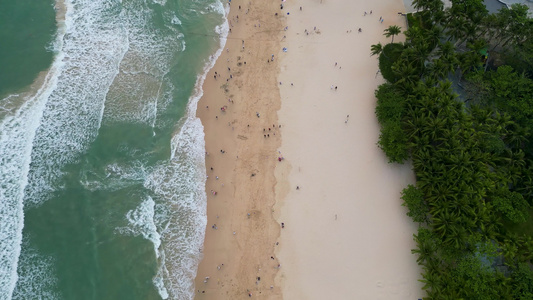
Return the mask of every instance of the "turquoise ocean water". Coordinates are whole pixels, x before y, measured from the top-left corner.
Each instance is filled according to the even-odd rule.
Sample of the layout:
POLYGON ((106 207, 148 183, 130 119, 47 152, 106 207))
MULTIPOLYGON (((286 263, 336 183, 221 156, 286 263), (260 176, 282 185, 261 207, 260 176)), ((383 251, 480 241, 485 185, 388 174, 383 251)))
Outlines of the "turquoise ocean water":
POLYGON ((66 18, 56 20, 55 2, 51 0, 32 1, 28 0, 14 1, 0 0, 0 161, 0 300, 9 299, 192 299, 194 291, 193 283, 204 237, 206 200, 205 191, 205 150, 202 124, 195 116, 205 74, 219 55, 227 33, 226 6, 219 0, 65 0, 66 18), (28 88, 40 72, 43 76, 34 90, 28 88))

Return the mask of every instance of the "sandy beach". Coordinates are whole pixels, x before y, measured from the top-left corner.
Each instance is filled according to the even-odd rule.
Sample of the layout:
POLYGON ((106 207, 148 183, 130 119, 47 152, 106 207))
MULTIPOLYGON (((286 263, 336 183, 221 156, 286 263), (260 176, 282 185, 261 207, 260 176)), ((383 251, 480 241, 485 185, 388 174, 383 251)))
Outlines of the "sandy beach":
POLYGON ((235 299, 261 296, 281 298, 280 287, 272 287, 279 262, 274 256, 276 243, 280 232, 279 224, 273 218, 272 209, 275 200, 274 189, 276 180, 273 172, 278 161, 277 149, 281 146, 280 131, 276 113, 280 107, 280 98, 277 80, 279 48, 284 19, 281 14, 275 15, 280 10, 278 2, 250 2, 237 0, 231 2, 231 9, 228 18, 231 30, 224 50, 207 77, 203 87, 205 93, 199 103, 198 114, 205 128, 206 138, 206 166, 208 177, 206 185, 208 223, 203 251, 204 257, 200 264, 196 281, 197 299, 235 299))
POLYGON ((204 95, 199 104, 198 114, 205 128, 208 208, 208 222, 203 253, 196 280, 197 299, 242 299, 251 297, 265 299, 417 299, 423 296, 418 278, 421 271, 410 251, 415 246, 411 235, 417 230, 401 205, 400 191, 415 179, 409 165, 390 165, 376 144, 380 129, 374 114, 375 101, 374 90, 383 80, 378 73, 377 58, 370 56, 370 45, 391 40, 383 36, 383 30, 391 25, 405 26, 405 19, 397 14, 405 9, 402 0, 386 0, 370 4, 361 1, 287 1, 266 3, 233 0, 229 17, 231 29, 225 49, 208 75, 204 85, 204 95))

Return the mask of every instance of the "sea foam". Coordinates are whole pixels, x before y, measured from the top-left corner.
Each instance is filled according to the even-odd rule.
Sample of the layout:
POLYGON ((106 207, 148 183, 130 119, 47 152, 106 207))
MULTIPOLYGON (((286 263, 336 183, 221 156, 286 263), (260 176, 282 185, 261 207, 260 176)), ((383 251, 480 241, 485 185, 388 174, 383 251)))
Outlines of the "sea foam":
MULTIPOLYGON (((94 138, 100 125, 107 90, 118 70, 118 65, 127 49, 127 36, 120 25, 108 12, 113 9, 107 1, 74 1, 65 1, 66 13, 64 22, 59 22, 58 30, 53 48, 56 53, 53 64, 47 74, 41 87, 34 96, 29 97, 14 111, 10 111, 2 118, 0 126, 0 148, 1 156, 0 181, 3 187, 0 191, 0 295, 10 298, 18 278, 17 269, 21 246, 24 208, 40 204, 47 199, 48 193, 60 188, 59 179, 61 175, 61 168, 67 163, 72 163, 94 138)), ((33 286, 45 293, 46 280, 32 282, 33 286)), ((28 289, 19 289, 19 297, 28 299, 33 297, 22 294, 28 289)), ((29 267, 21 264, 19 268, 22 272, 29 267)), ((28 261, 24 256, 20 262, 28 261)))
MULTIPOLYGON (((64 56, 60 53, 55 58, 41 86, 33 95, 25 96, 21 99, 21 104, 15 110, 5 110, 0 121, 0 163, 0 220, 0 297, 10 299, 18 279, 17 270, 21 251, 22 233, 24 221, 24 191, 27 185, 35 133, 41 122, 46 103, 48 98, 57 85, 58 79, 64 64, 62 60, 64 56)), ((66 29, 65 23, 60 23, 57 30, 55 47, 59 50, 64 46, 62 42, 66 29)), ((10 95, 9 98, 16 98, 20 95, 10 95)))
POLYGON ((60 294, 57 290, 58 279, 55 275, 54 264, 54 259, 43 255, 39 253, 29 245, 27 237, 25 238, 23 244, 21 256, 18 278, 15 290, 14 289, 12 300, 39 299, 61 299, 60 294))
MULTIPOLYGON (((95 138, 103 121, 138 121, 154 125, 160 100, 170 103, 173 88, 170 83, 162 89, 162 79, 167 72, 170 54, 165 52, 165 47, 186 47, 179 32, 169 41, 158 39, 157 32, 141 32, 147 17, 133 10, 121 9, 120 2, 68 0, 63 32, 57 35, 57 55, 42 87, 35 97, 29 99, 15 112, 7 112, 0 125, 0 151, 6 154, 2 156, 0 203, 0 295, 10 297, 17 281, 17 265, 21 249, 23 218, 23 204, 33 208, 47 199, 49 194, 62 188, 61 179, 64 165, 75 162, 95 138), (129 89, 127 77, 135 79, 140 77, 155 79, 145 84, 152 95, 135 108, 133 117, 121 114, 125 107, 113 108, 113 97, 129 89)), ((193 96, 189 100, 187 114, 180 122, 181 128, 173 137, 171 143, 172 152, 169 161, 148 170, 136 167, 110 166, 112 172, 132 173, 130 180, 116 180, 117 186, 99 180, 87 181, 87 185, 95 189, 119 188, 124 183, 137 183, 144 178, 144 185, 152 194, 126 217, 134 228, 152 242, 161 267, 153 280, 162 298, 193 299, 193 283, 204 237, 206 221, 205 167, 203 127, 195 115, 197 104, 203 93, 201 87, 208 71, 222 51, 229 27, 227 21, 216 29, 221 38, 219 49, 206 64, 202 74, 198 76, 193 96)), ((21 281, 15 297, 32 298, 32 291, 41 290, 43 296, 55 281, 44 276, 32 277, 33 290, 22 288, 28 281, 28 274, 47 273, 51 276, 50 266, 54 262, 25 248, 19 269, 21 281), (27 261, 35 263, 39 270, 28 268, 27 261)), ((218 1, 211 9, 227 14, 222 3, 218 1)))
POLYGON ((80 0, 65 1, 67 9, 65 17, 66 31, 63 37, 63 45, 61 53, 63 65, 55 87, 48 97, 41 122, 34 140, 29 178, 29 183, 26 189, 25 205, 38 205, 47 199, 50 193, 62 188, 61 177, 63 173, 62 169, 66 164, 75 162, 97 135, 101 122, 106 96, 110 86, 118 73, 118 67, 128 48, 128 35, 121 21, 121 14, 115 11, 120 9, 118 2, 114 5, 108 1, 80 0))
POLYGON ((124 4, 123 8, 122 21, 128 35, 129 48, 120 65, 119 71, 108 93, 104 115, 104 123, 109 124, 121 122, 149 124, 155 126, 159 102, 166 95, 166 91, 172 88, 165 78, 170 69, 175 50, 182 48, 183 37, 176 28, 169 26, 162 28, 158 28, 153 25, 156 12, 145 3, 133 1, 124 4))
MULTIPOLYGON (((205 146, 203 128, 201 122, 196 116, 198 102, 203 95, 202 87, 208 71, 214 66, 216 60, 220 55, 224 47, 229 29, 227 18, 223 24, 217 27, 216 31, 220 36, 220 45, 215 54, 207 61, 202 73, 198 75, 193 94, 189 100, 185 117, 180 122, 181 126, 179 131, 172 137, 170 161, 155 169, 145 182, 145 187, 152 191, 155 199, 160 199, 160 214, 156 213, 158 221, 158 228, 163 242, 160 260, 161 265, 157 275, 154 279, 154 284, 159 287, 162 281, 165 287, 164 293, 160 293, 162 297, 168 295, 173 299, 192 299, 194 295, 194 280, 201 254, 207 221, 206 214, 207 198, 205 192, 206 175, 205 170, 205 146)), ((224 10, 223 2, 218 2, 215 11, 222 11, 226 17, 229 10, 224 10)))

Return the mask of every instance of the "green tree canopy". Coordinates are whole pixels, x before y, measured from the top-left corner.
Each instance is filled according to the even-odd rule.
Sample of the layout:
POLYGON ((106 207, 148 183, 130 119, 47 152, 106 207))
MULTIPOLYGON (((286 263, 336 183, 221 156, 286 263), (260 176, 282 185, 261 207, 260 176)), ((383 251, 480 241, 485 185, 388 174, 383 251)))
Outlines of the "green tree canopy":
POLYGON ((392 25, 385 29, 384 31, 384 35, 387 37, 392 37, 391 43, 394 43, 394 36, 400 34, 401 32, 401 27, 400 27, 396 25, 392 25))
POLYGON ((427 202, 425 201, 423 193, 413 185, 408 185, 408 187, 403 190, 401 199, 404 201, 402 205, 408 208, 407 215, 412 218, 414 222, 423 223, 427 222, 427 216, 429 212, 429 208, 427 202))

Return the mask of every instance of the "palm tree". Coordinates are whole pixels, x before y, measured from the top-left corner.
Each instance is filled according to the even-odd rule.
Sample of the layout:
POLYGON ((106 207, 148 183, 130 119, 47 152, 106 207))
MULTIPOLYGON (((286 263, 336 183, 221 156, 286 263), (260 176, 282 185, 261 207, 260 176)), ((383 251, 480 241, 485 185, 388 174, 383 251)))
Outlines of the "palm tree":
POLYGON ((378 44, 372 45, 371 46, 371 56, 375 55, 379 55, 378 56, 383 52, 383 48, 382 44, 378 42, 378 44))
POLYGON ((418 255, 417 262, 420 265, 424 265, 435 253, 437 249, 434 239, 431 235, 431 231, 427 229, 423 228, 419 228, 417 235, 413 234, 414 239, 417 244, 417 248, 411 250, 411 253, 418 255))
POLYGON ((406 91, 411 89, 415 87, 420 77, 418 73, 418 69, 410 62, 401 59, 396 61, 391 68, 394 73, 400 78, 395 84, 397 86, 402 90, 406 91))
POLYGON ((394 39, 394 36, 400 34, 401 32, 401 27, 400 27, 396 25, 392 25, 383 31, 386 32, 383 34, 387 37, 392 37, 392 39, 391 43, 393 43, 394 39))

